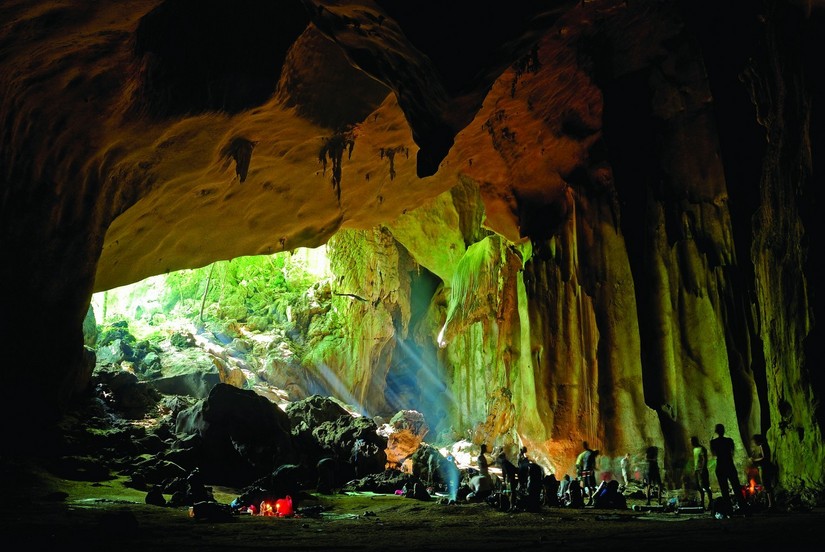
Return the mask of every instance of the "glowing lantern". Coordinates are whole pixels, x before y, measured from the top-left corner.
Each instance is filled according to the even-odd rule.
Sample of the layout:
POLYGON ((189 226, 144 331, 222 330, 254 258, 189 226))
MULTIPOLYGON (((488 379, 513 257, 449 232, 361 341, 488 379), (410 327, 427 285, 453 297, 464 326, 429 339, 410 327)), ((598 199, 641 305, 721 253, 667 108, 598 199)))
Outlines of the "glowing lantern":
POLYGON ((275 508, 277 515, 281 517, 285 516, 289 516, 293 514, 292 500, 290 496, 286 496, 286 497, 282 499, 278 499, 275 504, 275 508))

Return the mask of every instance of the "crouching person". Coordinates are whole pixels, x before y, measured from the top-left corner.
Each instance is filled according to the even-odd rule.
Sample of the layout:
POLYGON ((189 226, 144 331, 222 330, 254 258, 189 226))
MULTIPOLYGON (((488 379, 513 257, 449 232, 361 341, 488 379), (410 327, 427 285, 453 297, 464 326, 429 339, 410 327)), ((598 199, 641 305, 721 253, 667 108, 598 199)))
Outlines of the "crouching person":
POLYGON ((627 509, 626 497, 619 491, 620 483, 616 480, 610 480, 600 491, 596 496, 594 500, 594 507, 598 509, 627 509))
POLYGON ((493 483, 491 477, 488 475, 478 474, 471 477, 468 483, 468 486, 470 490, 466 497, 468 501, 482 501, 491 495, 493 488, 493 483))

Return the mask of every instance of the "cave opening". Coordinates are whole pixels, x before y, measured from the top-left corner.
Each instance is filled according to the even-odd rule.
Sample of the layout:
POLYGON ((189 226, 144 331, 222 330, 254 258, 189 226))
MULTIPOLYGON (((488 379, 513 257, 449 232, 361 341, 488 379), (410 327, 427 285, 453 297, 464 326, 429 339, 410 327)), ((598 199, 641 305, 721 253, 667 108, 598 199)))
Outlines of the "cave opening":
POLYGON ((216 262, 204 267, 160 275, 126 286, 94 294, 84 329, 86 345, 95 351, 96 372, 125 370, 163 390, 190 392, 203 399, 209 390, 205 385, 169 384, 170 377, 226 382, 255 391, 274 400, 281 406, 316 395, 335 397, 362 415, 388 418, 402 409, 422 412, 434 434, 450 426, 448 413, 451 401, 436 346, 427 334, 427 313, 441 280, 420 265, 410 272, 410 307, 409 332, 396 326, 392 343, 378 360, 389 366, 376 369, 375 374, 386 374, 384 381, 373 381, 370 386, 382 396, 359 398, 354 389, 358 384, 344 379, 348 369, 325 362, 324 351, 340 345, 346 333, 344 311, 336 302, 363 298, 337 291, 335 275, 331 271, 326 246, 264 256, 244 257, 216 262))
MULTIPOLYGON (((330 271, 326 248, 322 247, 264 256, 243 257, 213 263, 205 267, 158 275, 136 283, 93 295, 84 329, 85 343, 96 352, 96 371, 127 371, 163 389, 171 378, 228 382, 240 387, 255 389, 284 405, 287 399, 296 400, 317 393, 334 394, 334 385, 319 369, 306 374, 301 368, 301 355, 310 339, 322 339, 337 326, 322 318, 330 311, 330 271)), ((194 395, 202 398, 209 389, 196 386, 194 395)), ((194 389, 185 385, 176 389, 194 389)))

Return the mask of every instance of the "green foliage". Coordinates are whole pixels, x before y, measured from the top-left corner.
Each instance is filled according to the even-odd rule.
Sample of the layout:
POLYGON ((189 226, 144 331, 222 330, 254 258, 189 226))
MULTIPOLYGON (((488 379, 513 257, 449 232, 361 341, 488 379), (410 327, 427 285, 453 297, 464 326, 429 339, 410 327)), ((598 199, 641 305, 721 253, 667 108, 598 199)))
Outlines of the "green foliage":
POLYGON ((123 342, 134 344, 135 338, 130 334, 159 343, 169 335, 168 330, 176 327, 175 321, 185 320, 200 327, 209 326, 219 333, 235 335, 239 323, 254 331, 265 331, 275 325, 286 326, 290 311, 293 317, 304 311, 318 308, 308 306, 316 294, 307 292, 329 275, 323 270, 310 270, 314 264, 326 264, 318 251, 301 250, 295 253, 280 253, 275 255, 242 257, 227 261, 220 261, 202 268, 179 271, 100 294, 98 302, 102 300, 104 317, 99 347, 118 339, 131 340, 123 342))
POLYGON ((162 350, 158 344, 153 340, 142 340, 136 342, 134 346, 134 355, 136 359, 141 360, 146 357, 146 355, 150 353, 161 354, 162 350))
POLYGON ((204 313, 227 318, 244 319, 249 315, 267 316, 273 309, 282 310, 294 303, 307 288, 314 283, 317 277, 305 270, 299 262, 292 262, 289 253, 269 256, 240 257, 229 261, 220 261, 203 268, 172 273, 166 276, 166 291, 163 297, 164 312, 177 312, 187 317, 200 314, 201 306, 217 306, 217 308, 204 308, 204 313), (238 315, 245 309, 243 316, 238 315))
POLYGON ((173 346, 179 349, 182 349, 194 347, 196 345, 194 339, 191 335, 187 335, 180 333, 175 333, 170 337, 170 341, 173 346))
POLYGON ((151 278, 132 285, 102 293, 92 299, 98 311, 103 313, 98 345, 99 358, 106 367, 125 361, 131 362, 136 375, 149 379, 159 374, 174 375, 177 366, 187 363, 187 369, 213 369, 212 363, 200 350, 192 336, 197 335, 220 346, 237 350, 238 344, 249 337, 249 332, 260 333, 259 340, 244 341, 244 361, 254 371, 262 366, 261 357, 268 359, 266 366, 279 367, 274 376, 285 377, 281 372, 303 374, 305 370, 298 363, 310 343, 323 346, 317 358, 324 359, 342 348, 342 321, 331 306, 332 300, 328 262, 321 251, 300 250, 266 257, 246 257, 217 262, 203 268, 181 271, 151 278), (175 355, 160 358, 170 345, 175 349, 175 355), (117 340, 117 345, 101 351, 117 340))
POLYGON ((136 340, 134 336, 130 332, 128 322, 124 320, 118 320, 106 326, 101 327, 97 343, 97 347, 104 347, 119 339, 124 343, 131 346, 135 344, 136 340))

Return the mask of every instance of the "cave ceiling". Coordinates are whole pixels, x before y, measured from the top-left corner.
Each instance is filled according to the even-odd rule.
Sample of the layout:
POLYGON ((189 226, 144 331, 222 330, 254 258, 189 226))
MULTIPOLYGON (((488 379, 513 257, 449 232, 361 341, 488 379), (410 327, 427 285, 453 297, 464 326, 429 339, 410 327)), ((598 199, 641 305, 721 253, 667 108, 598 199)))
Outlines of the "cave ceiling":
POLYGON ((562 42, 587 31, 593 12, 607 16, 626 9, 624 2, 596 2, 597 12, 577 1, 510 1, 506 10, 479 10, 474 2, 311 1, 285 0, 280 2, 152 0, 113 3, 6 2, 0 11, 4 37, 0 45, 5 73, 7 124, 20 171, 35 167, 32 183, 7 190, 7 206, 28 195, 54 198, 28 215, 38 219, 41 235, 20 235, 21 241, 52 242, 58 234, 67 248, 71 233, 90 243, 73 246, 95 267, 94 291, 108 289, 172 270, 202 266, 216 260, 318 246, 341 228, 367 228, 391 221, 451 188, 464 176, 480 185, 486 209, 485 226, 517 243, 529 233, 518 213, 520 201, 549 204, 564 200, 564 174, 579 166, 599 128, 599 91, 577 76, 575 50, 561 47, 553 82, 531 82, 530 96, 542 105, 535 112, 510 100, 506 122, 501 116, 508 89, 538 47, 548 36, 562 42), (572 124, 553 111, 556 103, 573 99, 582 105, 575 123, 576 139, 541 136, 550 128, 572 124), (536 135, 535 144, 502 154, 502 141, 515 130, 536 135))

